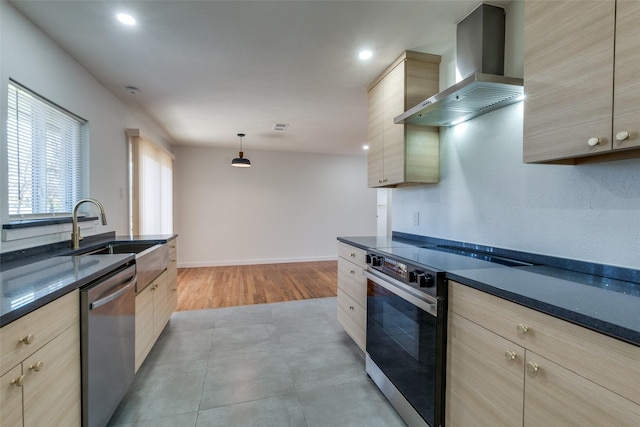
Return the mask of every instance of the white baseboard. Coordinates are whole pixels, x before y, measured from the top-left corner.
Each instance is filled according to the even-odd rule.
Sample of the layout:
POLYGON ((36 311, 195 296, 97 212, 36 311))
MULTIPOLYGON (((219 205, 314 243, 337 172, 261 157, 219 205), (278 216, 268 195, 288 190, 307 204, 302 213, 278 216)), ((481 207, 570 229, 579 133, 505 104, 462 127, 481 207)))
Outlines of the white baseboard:
POLYGON ((178 268, 188 268, 211 267, 227 266, 246 265, 275 264, 304 262, 327 261, 333 261, 337 260, 337 256, 325 256, 323 257, 313 257, 291 258, 263 259, 252 259, 213 261, 182 262, 178 261, 178 268))

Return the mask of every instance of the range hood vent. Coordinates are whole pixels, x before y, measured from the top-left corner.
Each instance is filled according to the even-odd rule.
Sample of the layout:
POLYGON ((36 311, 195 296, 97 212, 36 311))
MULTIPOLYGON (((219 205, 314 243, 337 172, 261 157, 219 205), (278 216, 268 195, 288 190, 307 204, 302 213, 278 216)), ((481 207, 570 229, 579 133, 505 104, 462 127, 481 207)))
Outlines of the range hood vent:
POLYGON ((468 76, 460 82, 420 103, 394 119, 395 124, 413 124, 427 126, 452 126, 489 112, 520 101, 524 92, 522 79, 504 76, 504 42, 505 26, 504 9, 486 4, 481 4, 457 25, 457 64, 459 73, 468 76))

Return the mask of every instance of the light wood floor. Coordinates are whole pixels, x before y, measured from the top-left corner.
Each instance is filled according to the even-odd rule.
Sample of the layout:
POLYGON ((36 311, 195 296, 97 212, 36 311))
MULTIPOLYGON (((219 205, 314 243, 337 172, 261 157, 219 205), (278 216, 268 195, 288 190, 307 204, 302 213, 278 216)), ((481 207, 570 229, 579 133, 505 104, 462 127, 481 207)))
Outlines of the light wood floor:
POLYGON ((178 269, 178 311, 193 310, 306 299, 337 296, 337 261, 314 262, 233 266, 178 269))

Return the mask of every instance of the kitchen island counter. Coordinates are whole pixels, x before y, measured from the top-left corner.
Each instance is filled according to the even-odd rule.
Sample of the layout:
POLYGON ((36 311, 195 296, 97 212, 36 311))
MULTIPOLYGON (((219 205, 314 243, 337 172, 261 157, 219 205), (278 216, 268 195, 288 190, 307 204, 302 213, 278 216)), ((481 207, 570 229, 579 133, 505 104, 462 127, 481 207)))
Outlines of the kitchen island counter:
POLYGON ((418 237, 414 240, 403 237, 338 237, 339 241, 369 250, 390 254, 422 266, 445 271, 448 279, 536 310, 630 343, 640 347, 640 284, 635 279, 640 277, 640 271, 527 253, 484 247, 477 251, 477 245, 418 237), (606 273, 609 277, 590 272, 606 273))

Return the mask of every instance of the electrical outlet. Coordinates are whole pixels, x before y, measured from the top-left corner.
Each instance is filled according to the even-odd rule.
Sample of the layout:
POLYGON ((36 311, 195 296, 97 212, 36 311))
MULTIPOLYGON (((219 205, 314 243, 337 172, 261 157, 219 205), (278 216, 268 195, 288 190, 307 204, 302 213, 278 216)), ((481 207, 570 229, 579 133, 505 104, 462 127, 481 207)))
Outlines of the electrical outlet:
POLYGON ((415 211, 413 214, 413 225, 415 226, 419 226, 419 211, 415 211))

